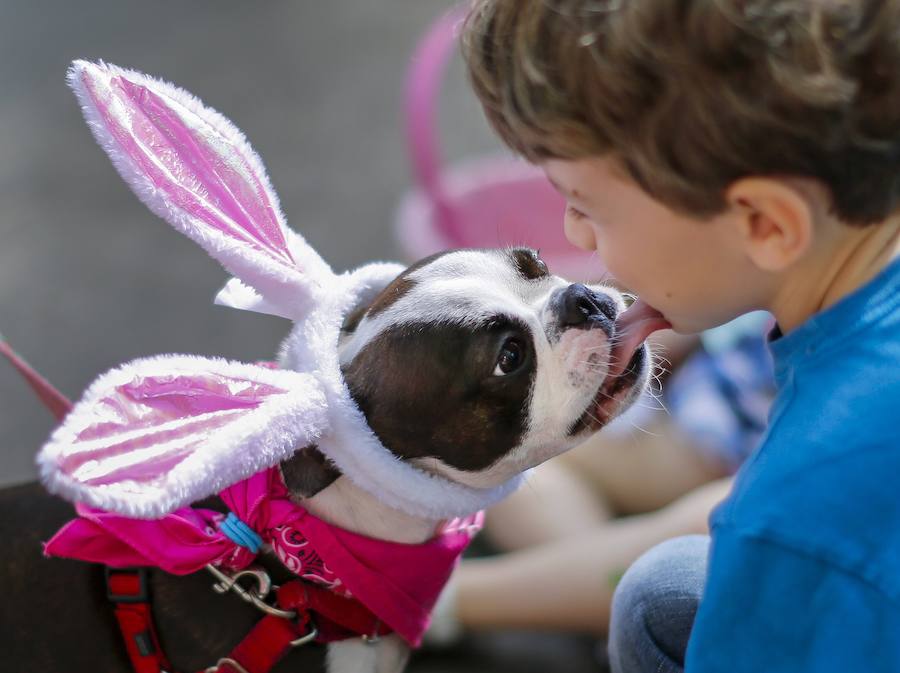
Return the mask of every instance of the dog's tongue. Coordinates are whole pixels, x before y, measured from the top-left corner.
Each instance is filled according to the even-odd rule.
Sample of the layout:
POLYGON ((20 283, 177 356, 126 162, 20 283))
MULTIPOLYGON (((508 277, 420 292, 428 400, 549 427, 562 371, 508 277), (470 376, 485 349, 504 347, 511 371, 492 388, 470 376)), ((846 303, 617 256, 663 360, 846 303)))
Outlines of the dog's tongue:
POLYGON ((615 325, 615 344, 611 356, 611 363, 608 378, 616 377, 622 374, 635 352, 650 334, 658 330, 671 327, 670 323, 663 317, 661 313, 647 304, 642 299, 637 299, 629 308, 617 317, 615 325))

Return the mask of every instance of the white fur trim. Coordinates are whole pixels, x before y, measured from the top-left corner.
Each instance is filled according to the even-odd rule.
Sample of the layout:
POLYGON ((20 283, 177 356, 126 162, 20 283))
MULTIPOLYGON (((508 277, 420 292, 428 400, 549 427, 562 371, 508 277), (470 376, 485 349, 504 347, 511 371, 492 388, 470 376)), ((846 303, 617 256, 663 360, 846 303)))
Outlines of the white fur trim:
POLYGON ((215 304, 231 308, 280 317, 295 321, 297 317, 290 315, 290 311, 270 303, 252 288, 246 285, 236 278, 232 278, 217 294, 214 299, 215 304))

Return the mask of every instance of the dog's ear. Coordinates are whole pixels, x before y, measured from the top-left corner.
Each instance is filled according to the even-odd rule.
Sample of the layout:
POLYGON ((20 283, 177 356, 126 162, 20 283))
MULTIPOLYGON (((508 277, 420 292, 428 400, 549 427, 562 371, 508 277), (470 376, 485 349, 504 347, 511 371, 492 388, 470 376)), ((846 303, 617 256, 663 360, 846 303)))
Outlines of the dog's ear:
POLYGON ((321 453, 315 445, 311 445, 297 451, 292 457, 281 464, 281 471, 285 484, 292 494, 305 498, 312 497, 335 481, 342 473, 321 453))
POLYGON ((345 318, 340 331, 345 334, 351 334, 356 331, 359 324, 371 305, 372 301, 371 298, 368 302, 364 302, 355 306, 345 318))
POLYGON ((383 294, 388 293, 401 282, 409 270, 397 264, 381 263, 374 263, 362 267, 353 272, 351 276, 351 284, 354 288, 354 297, 350 308, 346 311, 341 330, 343 334, 349 334, 354 332, 365 315, 374 304, 383 302, 383 294))

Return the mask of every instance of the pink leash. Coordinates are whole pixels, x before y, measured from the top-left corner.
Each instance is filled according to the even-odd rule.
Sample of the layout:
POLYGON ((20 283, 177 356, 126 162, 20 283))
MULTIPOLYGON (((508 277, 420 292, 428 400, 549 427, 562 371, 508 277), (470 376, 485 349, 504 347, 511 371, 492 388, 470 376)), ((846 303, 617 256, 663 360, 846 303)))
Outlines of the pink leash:
POLYGON ((72 402, 37 372, 11 348, 0 332, 0 351, 20 373, 44 404, 51 412, 57 420, 62 420, 72 408, 72 402))

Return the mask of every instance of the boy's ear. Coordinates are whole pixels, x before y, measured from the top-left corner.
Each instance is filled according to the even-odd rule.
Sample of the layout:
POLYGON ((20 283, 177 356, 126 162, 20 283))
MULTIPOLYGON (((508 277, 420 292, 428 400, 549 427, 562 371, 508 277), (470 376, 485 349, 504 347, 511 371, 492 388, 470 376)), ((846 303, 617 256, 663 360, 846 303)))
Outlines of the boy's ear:
POLYGON ((812 244, 814 232, 814 214, 809 202, 803 193, 786 181, 777 178, 759 177, 746 177, 733 182, 726 191, 726 200, 737 216, 737 225, 747 253, 756 266, 765 271, 778 272, 785 270, 806 253, 812 244))

